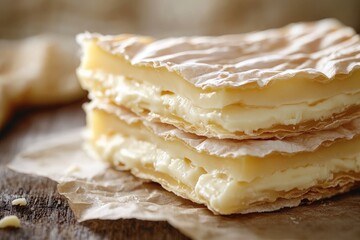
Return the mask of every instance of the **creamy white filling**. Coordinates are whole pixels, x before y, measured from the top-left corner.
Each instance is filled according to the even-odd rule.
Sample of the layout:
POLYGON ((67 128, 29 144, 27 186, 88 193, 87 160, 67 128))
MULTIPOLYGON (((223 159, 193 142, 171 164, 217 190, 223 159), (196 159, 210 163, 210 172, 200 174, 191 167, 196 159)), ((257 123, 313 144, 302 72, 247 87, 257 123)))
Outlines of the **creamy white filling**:
POLYGON ((145 141, 139 140, 131 136, 124 136, 120 134, 114 134, 110 135, 102 135, 98 139, 94 139, 93 143, 97 152, 104 158, 112 162, 116 165, 125 165, 126 168, 141 172, 144 168, 153 174, 152 180, 162 182, 165 180, 171 181, 174 179, 180 183, 177 189, 166 186, 176 193, 187 191, 187 195, 195 201, 207 204, 210 208, 222 213, 230 213, 238 211, 256 201, 266 201, 271 202, 276 200, 280 195, 275 193, 288 192, 295 189, 300 190, 307 189, 320 183, 328 181, 333 179, 335 173, 342 172, 360 172, 360 154, 350 157, 329 159, 325 163, 319 164, 310 164, 306 166, 287 169, 288 170, 278 171, 266 177, 257 178, 249 182, 238 181, 222 171, 222 169, 207 171, 198 166, 190 159, 182 159, 170 156, 169 153, 163 150, 155 144, 145 141), (156 173, 161 173, 163 180, 156 179, 156 173), (181 184, 185 185, 192 191, 181 188, 181 184))
MULTIPOLYGON (((173 158, 184 159, 189 159, 197 166, 203 168, 206 172, 218 171, 224 173, 237 181, 248 182, 252 181, 257 178, 268 176, 278 171, 315 164, 321 165, 326 163, 329 159, 336 158, 353 157, 359 154, 360 142, 360 136, 350 140, 339 141, 328 147, 321 147, 313 152, 302 152, 295 154, 288 155, 276 154, 271 154, 261 158, 259 157, 243 156, 235 158, 229 157, 221 157, 214 155, 210 155, 205 152, 198 152, 179 140, 166 140, 156 135, 148 129, 138 122, 131 123, 126 123, 118 118, 115 114, 108 113, 102 110, 94 109, 87 112, 88 124, 95 139, 102 135, 122 133, 125 136, 131 136, 136 139, 151 143, 155 146, 159 146, 173 158)), ((113 154, 111 148, 107 148, 110 153, 105 155, 113 154)), ((127 154, 135 154, 131 152, 127 154)), ((150 159, 157 157, 153 156, 150 159)), ((138 151, 140 151, 141 145, 138 151)))
POLYGON ((145 111, 149 111, 150 116, 161 119, 165 122, 175 124, 180 118, 182 122, 187 122, 195 127, 211 131, 215 128, 219 132, 243 132, 250 135, 255 131, 261 129, 268 129, 277 125, 294 125, 313 120, 317 121, 328 118, 334 114, 341 113, 348 107, 360 104, 360 92, 349 94, 340 94, 330 98, 312 104, 302 103, 287 105, 282 105, 274 108, 257 106, 230 105, 221 109, 206 109, 194 106, 190 100, 174 93, 166 91, 162 91, 160 87, 155 86, 145 82, 136 82, 128 78, 121 76, 116 76, 98 72, 79 70, 78 72, 86 88, 93 92, 99 98, 110 98, 118 104, 124 105, 139 114, 145 111))

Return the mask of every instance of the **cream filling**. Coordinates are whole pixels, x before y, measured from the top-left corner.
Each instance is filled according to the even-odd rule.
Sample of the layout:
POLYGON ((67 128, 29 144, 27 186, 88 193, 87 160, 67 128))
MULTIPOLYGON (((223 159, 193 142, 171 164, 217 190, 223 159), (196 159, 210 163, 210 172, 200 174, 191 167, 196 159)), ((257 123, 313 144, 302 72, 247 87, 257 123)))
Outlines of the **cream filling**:
MULTIPOLYGON (((131 124, 126 123, 113 114, 97 109, 93 109, 87 113, 88 126, 92 134, 92 138, 97 141, 101 136, 122 135, 121 138, 126 138, 123 144, 133 144, 130 142, 136 142, 133 149, 130 151, 125 147, 120 151, 134 158, 139 158, 138 151, 143 152, 145 155, 141 157, 147 161, 158 161, 163 158, 172 158, 191 163, 207 172, 213 172, 222 173, 234 180, 244 182, 250 182, 258 178, 262 178, 270 176, 278 171, 284 171, 291 168, 296 168, 310 166, 326 166, 331 159, 342 159, 346 158, 350 159, 359 155, 360 143, 360 136, 349 140, 338 141, 329 147, 319 147, 315 152, 305 152, 289 155, 284 155, 277 153, 271 154, 261 158, 258 157, 244 156, 236 158, 224 158, 202 152, 198 152, 179 140, 166 140, 152 133, 141 122, 135 122, 131 124), (150 150, 153 149, 153 154, 150 150)), ((112 145, 107 140, 104 147, 109 154, 102 153, 110 162, 113 152, 112 145)), ((168 162, 162 165, 167 166, 168 162)))
POLYGON ((296 77, 283 79, 278 79, 263 87, 259 87, 256 83, 238 88, 214 89, 204 90, 196 87, 189 82, 185 80, 175 72, 170 72, 163 68, 156 68, 133 66, 127 61, 120 56, 114 55, 100 48, 94 40, 83 43, 83 56, 80 69, 94 71, 100 70, 107 73, 115 75, 123 75, 130 78, 145 81, 155 86, 161 86, 162 91, 171 91, 185 98, 190 99, 194 106, 202 108, 216 108, 220 109, 231 104, 240 104, 248 106, 254 106, 275 107, 286 104, 287 105, 291 104, 304 103, 311 104, 320 100, 330 98, 339 94, 349 94, 360 91, 360 70, 355 70, 351 75, 338 75, 334 80, 326 82, 319 82, 314 79, 304 79, 300 77, 296 77))
MULTIPOLYGON (((279 170, 268 176, 264 177, 259 177, 249 182, 238 181, 231 176, 223 172, 223 168, 207 170, 197 165, 197 159, 178 158, 165 151, 156 143, 138 139, 134 136, 128 136, 118 132, 110 134, 104 133, 93 139, 93 145, 101 157, 106 159, 111 162, 116 166, 120 165, 131 170, 137 175, 160 183, 166 188, 181 196, 188 198, 196 202, 205 204, 214 211, 223 214, 229 214, 244 211, 252 204, 258 202, 274 202, 279 198, 284 197, 284 192, 288 192, 294 190, 304 190, 319 185, 326 188, 327 185, 322 186, 322 182, 330 181, 334 178, 334 174, 340 172, 354 172, 358 174, 360 171, 360 154, 350 157, 337 158, 336 156, 329 158, 324 162, 318 162, 315 156, 312 160, 317 164, 309 164, 302 167, 295 167, 280 171, 279 170)), ((286 161, 294 161, 290 156, 286 161)))
POLYGON ((360 104, 360 92, 352 94, 340 94, 330 98, 310 105, 306 103, 300 103, 292 105, 282 105, 276 108, 235 105, 226 106, 222 109, 206 109, 194 106, 192 102, 186 98, 168 91, 162 91, 160 87, 154 86, 149 83, 143 82, 135 82, 127 77, 109 75, 101 72, 95 72, 82 70, 78 70, 78 74, 84 87, 89 90, 99 98, 108 98, 118 104, 123 105, 140 115, 145 111, 149 113, 151 117, 158 118, 165 122, 178 125, 180 121, 195 128, 201 129, 205 132, 214 132, 225 135, 235 132, 243 132, 248 135, 252 135, 254 131, 270 128, 277 125, 296 125, 305 122, 314 120, 316 121, 328 118, 335 114, 345 111, 348 107, 360 104))
POLYGON ((201 175, 198 181, 195 185, 195 192, 199 199, 206 199, 211 208, 224 214, 229 214, 242 211, 245 208, 255 202, 274 202, 279 198, 286 198, 284 193, 294 190, 299 192, 315 187, 324 188, 334 187, 331 183, 337 173, 343 173, 345 177, 348 173, 350 179, 355 178, 359 180, 360 176, 360 154, 352 158, 337 159, 337 158, 330 159, 325 165, 309 165, 304 167, 292 168, 282 171, 278 171, 271 175, 263 178, 259 178, 249 183, 237 181, 228 177, 218 174, 214 172, 201 175))

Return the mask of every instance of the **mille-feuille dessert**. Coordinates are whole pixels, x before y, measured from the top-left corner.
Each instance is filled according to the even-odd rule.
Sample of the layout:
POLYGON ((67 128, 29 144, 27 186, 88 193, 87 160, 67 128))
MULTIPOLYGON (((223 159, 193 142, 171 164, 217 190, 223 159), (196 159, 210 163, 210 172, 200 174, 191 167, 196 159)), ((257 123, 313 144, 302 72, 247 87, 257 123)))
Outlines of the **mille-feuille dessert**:
POLYGON ((344 26, 334 20, 323 20, 319 22, 292 24, 283 28, 246 34, 211 37, 185 37, 157 40, 147 37, 131 35, 106 36, 86 33, 78 36, 83 52, 82 62, 77 72, 82 86, 90 92, 91 103, 86 107, 90 147, 103 159, 120 168, 130 170, 134 175, 160 183, 164 188, 180 196, 205 205, 215 213, 224 214, 270 211, 286 207, 296 206, 305 201, 309 202, 347 191, 359 185, 360 177, 360 38, 352 29, 344 26))

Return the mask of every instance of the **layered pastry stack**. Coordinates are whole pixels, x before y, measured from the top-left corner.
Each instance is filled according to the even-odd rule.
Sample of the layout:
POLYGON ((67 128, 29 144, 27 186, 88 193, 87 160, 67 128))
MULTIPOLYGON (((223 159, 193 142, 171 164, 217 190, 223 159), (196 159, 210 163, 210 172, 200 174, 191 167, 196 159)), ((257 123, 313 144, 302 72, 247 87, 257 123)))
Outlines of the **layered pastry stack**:
POLYGON ((158 182, 166 189, 180 196, 205 205, 216 214, 227 214, 269 211, 313 201, 347 191, 357 186, 360 180, 360 39, 352 29, 344 26, 334 20, 323 20, 318 22, 293 24, 283 28, 246 34, 214 37, 185 37, 157 40, 147 37, 131 35, 106 36, 86 33, 78 36, 83 52, 82 63, 77 72, 82 86, 90 92, 91 103, 86 106, 90 145, 101 158, 120 168, 129 170, 136 176, 158 182))

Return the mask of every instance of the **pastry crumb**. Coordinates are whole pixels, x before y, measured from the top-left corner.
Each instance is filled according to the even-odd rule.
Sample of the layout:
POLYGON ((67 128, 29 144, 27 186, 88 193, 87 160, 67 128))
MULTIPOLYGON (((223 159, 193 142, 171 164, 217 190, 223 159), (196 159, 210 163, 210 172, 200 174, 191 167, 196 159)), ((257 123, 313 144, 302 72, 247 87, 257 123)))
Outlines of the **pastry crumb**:
POLYGON ((27 202, 25 198, 16 198, 18 199, 14 199, 12 202, 13 207, 14 205, 23 206, 27 205, 27 202))
POLYGON ((72 165, 66 169, 66 173, 69 174, 80 171, 81 170, 79 166, 75 165, 72 165))
POLYGON ((298 219, 294 217, 290 217, 291 221, 295 224, 299 224, 299 223, 298 219))
POLYGON ((20 225, 20 221, 18 217, 14 215, 8 215, 10 216, 6 216, 1 219, 0 220, 0 228, 8 228, 6 227, 20 228, 21 224, 20 225))

